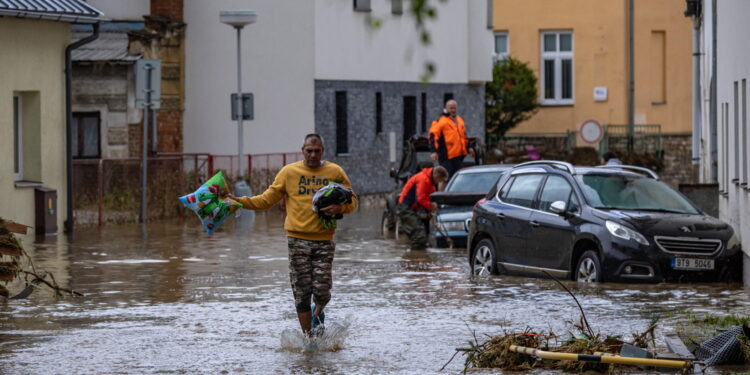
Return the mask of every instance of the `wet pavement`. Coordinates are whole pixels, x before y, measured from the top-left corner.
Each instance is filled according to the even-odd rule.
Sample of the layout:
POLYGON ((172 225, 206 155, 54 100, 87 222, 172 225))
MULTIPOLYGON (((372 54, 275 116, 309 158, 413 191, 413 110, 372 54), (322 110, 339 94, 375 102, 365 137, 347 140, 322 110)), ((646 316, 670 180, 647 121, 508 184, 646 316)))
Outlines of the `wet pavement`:
MULTIPOLYGON (((463 370, 463 357, 458 357, 439 373, 458 347, 464 347, 474 333, 478 337, 532 329, 565 333, 580 316, 574 301, 552 281, 505 276, 471 280, 465 250, 435 249, 410 253, 407 243, 381 237, 379 230, 380 210, 364 209, 340 222, 334 266, 333 300, 327 309, 327 324, 338 324, 345 339, 338 350, 304 351, 291 337, 299 330, 288 280, 286 241, 279 211, 259 213, 247 230, 239 230, 232 221, 211 236, 206 235, 195 218, 148 224, 147 230, 135 224, 78 230, 73 238, 61 237, 23 244, 35 259, 37 269, 50 270, 61 284, 87 295, 81 298, 58 298, 44 288, 25 300, 0 305, 0 374, 457 374, 463 370)), ((596 331, 626 337, 645 330, 654 315, 663 317, 657 335, 670 331, 683 312, 747 315, 750 297, 739 285, 715 284, 689 285, 580 285, 568 284, 584 306, 589 321, 596 331)))

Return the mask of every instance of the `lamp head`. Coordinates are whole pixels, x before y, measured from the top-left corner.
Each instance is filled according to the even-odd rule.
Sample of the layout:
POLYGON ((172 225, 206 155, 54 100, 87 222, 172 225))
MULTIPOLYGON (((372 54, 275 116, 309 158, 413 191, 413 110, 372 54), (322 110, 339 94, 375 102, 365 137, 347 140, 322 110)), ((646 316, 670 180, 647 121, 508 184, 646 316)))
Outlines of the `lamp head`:
POLYGON ((253 10, 221 10, 220 13, 220 20, 221 22, 232 26, 236 28, 241 28, 248 24, 256 22, 257 17, 257 13, 253 10))

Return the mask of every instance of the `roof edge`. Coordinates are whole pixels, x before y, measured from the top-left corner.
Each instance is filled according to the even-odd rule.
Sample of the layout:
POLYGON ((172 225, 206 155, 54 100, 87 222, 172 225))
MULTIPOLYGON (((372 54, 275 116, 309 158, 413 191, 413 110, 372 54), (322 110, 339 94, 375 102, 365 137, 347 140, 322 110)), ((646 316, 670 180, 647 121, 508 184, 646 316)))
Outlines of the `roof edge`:
POLYGON ((111 21, 102 15, 98 16, 73 15, 67 14, 28 11, 24 10, 20 10, 0 9, 0 16, 7 16, 19 18, 51 21, 73 23, 85 23, 90 24, 111 21))

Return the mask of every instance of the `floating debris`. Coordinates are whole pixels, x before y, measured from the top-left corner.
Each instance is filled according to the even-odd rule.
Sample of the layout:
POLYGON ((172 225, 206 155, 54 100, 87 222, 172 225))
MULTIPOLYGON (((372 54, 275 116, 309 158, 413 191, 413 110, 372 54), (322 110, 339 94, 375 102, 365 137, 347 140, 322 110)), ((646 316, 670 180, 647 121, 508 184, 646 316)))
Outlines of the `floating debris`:
POLYGON ((78 296, 84 296, 81 293, 58 286, 52 274, 49 274, 51 281, 46 281, 47 273, 38 273, 31 258, 25 251, 20 243, 15 237, 13 233, 25 234, 28 227, 0 218, 0 282, 5 282, 6 285, 14 281, 22 279, 25 285, 22 291, 12 296, 8 288, 4 285, 0 285, 0 300, 17 299, 27 298, 39 283, 44 284, 54 290, 57 295, 61 295, 61 292, 78 296))

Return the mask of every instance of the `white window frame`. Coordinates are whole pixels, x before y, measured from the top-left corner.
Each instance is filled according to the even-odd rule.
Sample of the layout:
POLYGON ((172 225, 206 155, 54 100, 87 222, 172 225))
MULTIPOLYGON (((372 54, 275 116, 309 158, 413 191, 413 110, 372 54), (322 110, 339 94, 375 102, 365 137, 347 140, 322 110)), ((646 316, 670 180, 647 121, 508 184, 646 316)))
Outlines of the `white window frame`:
POLYGON ((507 31, 495 31, 493 35, 493 62, 495 63, 503 61, 508 57, 510 49, 510 45, 509 32, 507 31), (506 53, 499 53, 495 50, 496 46, 496 36, 505 36, 506 44, 506 53))
POLYGON ((575 45, 574 34, 572 30, 546 30, 540 32, 540 105, 573 105, 575 101, 575 61, 574 57, 575 45), (562 60, 571 60, 571 98, 562 98, 562 60), (546 85, 545 74, 545 60, 554 60, 554 98, 545 98, 546 85), (544 51, 544 37, 547 35, 556 35, 556 51, 544 51), (571 43, 571 51, 559 51, 560 41, 560 35, 564 34, 570 35, 571 43))
POLYGON ((18 131, 18 144, 16 144, 15 135, 13 140, 14 166, 13 175, 14 181, 19 181, 23 180, 23 158, 24 154, 23 149, 23 136, 22 99, 21 95, 14 93, 13 96, 13 107, 12 111, 13 115, 13 125, 14 133, 18 131), (18 170, 15 169, 15 158, 18 158, 18 170))

